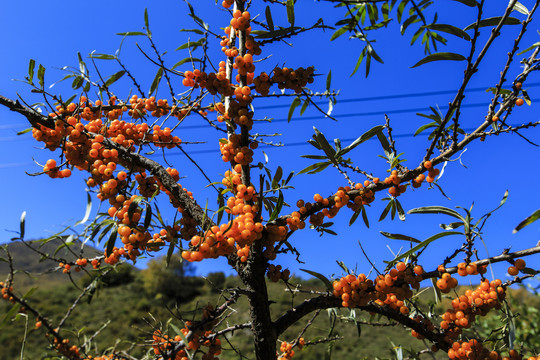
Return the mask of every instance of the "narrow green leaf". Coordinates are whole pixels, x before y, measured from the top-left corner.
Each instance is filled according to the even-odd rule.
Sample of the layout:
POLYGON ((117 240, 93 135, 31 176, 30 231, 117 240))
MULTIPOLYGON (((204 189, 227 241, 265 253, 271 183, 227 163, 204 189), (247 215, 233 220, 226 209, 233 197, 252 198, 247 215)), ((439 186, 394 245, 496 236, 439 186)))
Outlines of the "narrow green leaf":
POLYGON ((466 60, 466 59, 463 55, 454 53, 445 52, 441 52, 439 53, 435 53, 427 56, 421 60, 410 68, 414 68, 427 63, 435 61, 446 60, 459 61, 466 60))
POLYGON ((529 15, 529 11, 526 6, 525 6, 521 3, 518 1, 514 4, 513 9, 515 11, 517 11, 525 15, 529 15))
POLYGON ((83 84, 84 82, 84 78, 81 76, 76 76, 73 81, 72 84, 72 89, 76 90, 80 88, 83 84))
POLYGON ((434 292, 435 304, 439 304, 441 302, 442 298, 442 294, 440 291, 440 290, 436 285, 437 279, 435 278, 431 278, 432 286, 434 290, 434 292))
POLYGON ((40 64, 38 68, 38 73, 37 75, 40 87, 43 88, 44 88, 44 82, 45 68, 40 64))
POLYGON ((282 208, 284 203, 284 199, 282 191, 280 189, 278 199, 276 205, 268 221, 272 221, 276 219, 278 216, 282 208))
POLYGON ((381 11, 383 15, 384 22, 385 22, 391 19, 389 19, 389 15, 390 9, 389 4, 390 3, 386 2, 382 5, 381 10, 381 11))
POLYGON ((16 303, 11 308, 5 315, 1 323, 0 324, 0 329, 2 329, 17 313, 20 308, 20 304, 16 303))
POLYGON ((302 155, 299 157, 305 158, 317 160, 322 160, 327 159, 327 157, 323 155, 302 155))
POLYGON ((429 24, 431 25, 423 26, 423 27, 431 30, 440 31, 451 34, 466 40, 469 41, 471 40, 470 36, 463 30, 459 28, 452 25, 446 24, 429 24))
POLYGON ((364 47, 364 49, 361 53, 353 70, 353 71, 350 76, 353 76, 355 74, 359 67, 362 62, 363 59, 366 53, 366 49, 364 47))
POLYGON ((102 54, 93 53, 89 54, 89 57, 94 59, 109 60, 115 60, 117 57, 114 55, 106 54, 102 54))
POLYGON ((349 221, 349 226, 353 225, 356 220, 361 213, 363 209, 363 207, 361 207, 357 210, 356 210, 354 214, 352 215, 350 220, 349 221))
POLYGON ((85 223, 89 218, 91 212, 92 204, 92 199, 89 192, 87 192, 87 204, 85 214, 83 218, 84 219, 82 219, 76 223, 75 222, 75 226, 81 224, 85 223))
POLYGON ((27 300, 39 289, 36 287, 34 287, 32 288, 23 295, 22 299, 27 300))
POLYGON ((29 63, 28 76, 28 80, 31 85, 33 82, 34 73, 35 67, 35 61, 34 59, 30 59, 29 63))
POLYGON ((332 41, 336 39, 342 35, 349 30, 348 26, 344 26, 335 31, 332 35, 330 39, 330 41, 332 41))
POLYGON ((178 67, 184 64, 184 63, 191 62, 203 62, 200 59, 196 58, 192 58, 188 57, 181 60, 172 66, 172 68, 173 70, 178 67))
MULTIPOLYGON (((423 40, 425 40, 427 32, 424 27, 420 27, 414 34, 411 39, 410 45, 413 45, 419 37, 421 35, 424 33, 424 37, 423 40)), ((423 42, 424 44, 424 41, 423 42)))
POLYGON ((150 96, 156 91, 163 74, 163 69, 164 68, 160 67, 157 72, 155 77, 151 85, 149 92, 149 96, 150 96))
POLYGON ((178 335, 182 333, 180 329, 172 323, 167 324, 173 329, 175 335, 178 335))
POLYGON ((23 211, 20 218, 20 238, 21 240, 24 239, 25 231, 25 225, 26 211, 23 211))
POLYGON ((107 241, 107 249, 106 247, 107 256, 109 256, 112 254, 115 244, 117 236, 117 232, 118 228, 115 224, 114 226, 113 224, 114 228, 111 233, 108 240, 107 241))
POLYGON ((283 170, 280 165, 278 167, 274 175, 274 177, 272 180, 272 188, 274 189, 278 186, 283 174, 283 170))
POLYGON ((389 201, 387 205, 381 214, 380 217, 378 221, 383 221, 381 220, 385 219, 391 208, 393 208, 393 201, 389 201))
POLYGON ((181 29, 178 31, 183 32, 192 32, 200 35, 204 35, 204 32, 198 29, 181 29))
POLYGON ((398 214, 400 220, 403 221, 405 220, 405 213, 398 199, 394 199, 396 206, 396 207, 398 214))
POLYGON ((345 271, 345 273, 349 274, 351 273, 347 266, 346 266, 344 262, 340 261, 336 261, 339 266, 345 271))
POLYGON ((205 41, 205 38, 202 38, 197 41, 189 41, 187 42, 175 49, 175 51, 184 50, 182 49, 192 48, 192 51, 199 47, 200 46, 204 45, 205 41))
POLYGON ((299 175, 304 173, 313 174, 320 172, 327 168, 331 163, 330 161, 327 161, 323 162, 319 162, 311 165, 301 170, 298 174, 299 175))
POLYGON ((84 62, 80 53, 80 52, 77 53, 78 57, 78 60, 79 68, 81 75, 82 75, 86 74, 86 70, 87 68, 85 62, 84 62))
POLYGON ((412 15, 404 21, 400 29, 401 35, 403 35, 408 27, 412 24, 419 22, 418 15, 412 15))
POLYGON ((514 345, 516 338, 516 329, 514 321, 514 316, 507 302, 505 300, 504 305, 504 311, 506 315, 506 319, 508 331, 506 341, 507 339, 507 344, 506 344, 509 349, 514 349, 514 345))
POLYGON ((328 278, 321 274, 317 272, 305 269, 300 269, 302 268, 298 269, 309 274, 317 278, 323 282, 326 286, 327 290, 329 291, 333 289, 333 285, 331 281, 328 278))
POLYGON ((145 209, 144 228, 147 229, 148 229, 151 223, 152 213, 152 209, 150 205, 151 204, 147 204, 145 209))
POLYGON ((287 14, 287 19, 291 26, 294 26, 295 21, 294 6, 294 0, 287 0, 286 6, 287 14))
POLYGON ((365 74, 366 78, 368 77, 370 69, 371 60, 371 56, 368 51, 368 53, 366 55, 366 61, 365 74))
POLYGON ((274 25, 271 13, 270 7, 268 5, 265 10, 266 22, 267 20, 268 27, 270 31, 274 31, 274 25))
POLYGON ((421 243, 421 241, 417 239, 410 236, 399 234, 390 233, 386 232, 380 231, 381 234, 386 237, 392 239, 399 240, 410 241, 416 243, 421 243))
POLYGON ((166 257, 166 266, 169 267, 171 258, 174 252, 175 248, 175 242, 171 242, 168 248, 167 254, 166 257))
POLYGON ((148 13, 147 8, 145 8, 144 15, 145 28, 148 36, 151 37, 151 32, 149 28, 149 24, 148 13))
POLYGON ((381 132, 384 127, 383 125, 377 125, 366 132, 359 137, 349 145, 338 152, 338 155, 341 156, 349 152, 362 143, 368 140, 378 133, 379 132, 381 132))
MULTIPOLYGON (((493 17, 485 19, 480 21, 478 27, 482 27, 495 26, 499 24, 499 23, 502 19, 502 17, 498 16, 500 17, 493 17)), ((504 25, 518 25, 521 23, 520 20, 512 17, 508 17, 503 24, 504 25)), ((473 29, 477 23, 473 23, 464 28, 465 31, 473 29)))
POLYGON ((126 36, 146 36, 146 34, 142 32, 121 32, 123 33, 118 33, 115 35, 126 36))
POLYGON ((301 104, 301 100, 300 97, 296 97, 291 104, 290 108, 289 109, 287 121, 290 122, 295 109, 301 104))
POLYGON ((524 89, 522 89, 522 92, 523 98, 525 102, 528 106, 531 106, 532 102, 529 95, 528 96, 528 92, 524 89))
POLYGON ((321 148, 319 144, 314 140, 313 139, 309 139, 307 142, 316 148, 316 149, 321 150, 321 148))
POLYGON ((123 70, 121 70, 110 76, 106 81, 104 85, 106 87, 108 87, 121 78, 125 73, 125 71, 123 70))
POLYGON ((408 0, 404 0, 406 1, 401 1, 398 7, 397 12, 397 17, 398 23, 401 23, 402 19, 402 16, 404 12, 405 7, 408 2, 408 0))
POLYGON ((378 55, 375 51, 373 47, 372 46, 368 44, 367 47, 368 54, 372 57, 377 61, 382 64, 384 64, 384 62, 378 55))
POLYGON ((285 185, 289 183, 289 182, 292 178, 294 175, 294 171, 291 171, 287 177, 284 182, 285 185))
POLYGON ((505 204, 508 198, 509 193, 507 189, 503 195, 503 197, 500 202, 500 203, 495 209, 491 210, 488 214, 490 214, 497 210, 505 204))
POLYGON ((363 220, 367 228, 369 228, 369 221, 367 217, 367 213, 366 208, 363 208, 362 215, 363 220))
POLYGON ((291 34, 302 29, 301 27, 289 27, 287 28, 281 28, 277 30, 273 31, 253 31, 251 34, 255 35, 255 38, 260 39, 265 39, 282 37, 286 37, 291 34))
POLYGON ((207 30, 208 29, 207 24, 205 24, 201 18, 196 15, 194 11, 193 6, 186 1, 187 4, 189 8, 190 14, 189 12, 189 16, 195 20, 198 24, 207 30))
POLYGON ((327 76, 326 83, 326 90, 329 91, 330 91, 331 81, 331 70, 329 70, 329 72, 327 76))
POLYGON ((452 209, 442 206, 429 206, 425 207, 421 207, 412 209, 407 212, 409 214, 443 214, 451 216, 456 218, 464 222, 465 222, 465 219, 456 211, 452 209))
POLYGON ((540 209, 538 209, 518 224, 514 230, 513 229, 513 233, 517 233, 518 231, 536 221, 540 218, 540 209))
POLYGON ((335 160, 336 152, 330 145, 323 133, 319 131, 316 127, 313 127, 315 132, 315 136, 314 134, 315 139, 321 147, 322 149, 325 153, 330 161, 331 161, 336 165, 338 165, 336 159, 335 160))
POLYGON ((517 54, 517 55, 521 55, 531 50, 536 48, 536 47, 540 46, 540 42, 537 42, 535 43, 526 49, 518 53, 517 54))
POLYGON ((335 138, 334 140, 334 144, 336 151, 336 153, 338 153, 342 150, 341 141, 339 138, 335 138))
POLYGON ((380 132, 377 132, 376 134, 383 148, 385 154, 387 158, 391 158, 390 157, 392 153, 392 150, 390 149, 390 145, 385 135, 384 135, 381 130, 380 132))
POLYGON ((416 136, 421 133, 425 130, 429 128, 437 127, 437 124, 435 123, 431 123, 423 125, 416 130, 413 136, 416 136))
POLYGON ((138 207, 138 206, 143 199, 143 197, 141 196, 137 196, 130 204, 128 208, 128 217, 131 221, 133 214, 138 207))
POLYGON ((323 231, 322 232, 337 236, 338 234, 334 231, 329 229, 323 228, 319 230, 323 231))
POLYGON ((402 254, 400 254, 393 260, 389 263, 389 267, 391 263, 392 265, 400 259, 406 258, 408 257, 419 250, 424 248, 434 241, 440 238, 451 235, 462 235, 462 233, 461 232, 457 232, 447 231, 449 232, 444 232, 436 234, 423 241, 408 251, 402 254))
POLYGON ((33 130, 33 127, 29 127, 31 128, 28 128, 24 130, 17 132, 17 135, 22 135, 29 132, 33 130))
POLYGON ((309 99, 306 99, 303 104, 300 110, 300 115, 303 115, 308 106, 310 102, 309 103, 309 99))
POLYGON ((225 212, 224 211, 227 207, 225 206, 225 202, 224 197, 222 194, 218 194, 218 204, 219 208, 217 212, 216 213, 218 214, 217 223, 220 224, 222 219, 225 212))

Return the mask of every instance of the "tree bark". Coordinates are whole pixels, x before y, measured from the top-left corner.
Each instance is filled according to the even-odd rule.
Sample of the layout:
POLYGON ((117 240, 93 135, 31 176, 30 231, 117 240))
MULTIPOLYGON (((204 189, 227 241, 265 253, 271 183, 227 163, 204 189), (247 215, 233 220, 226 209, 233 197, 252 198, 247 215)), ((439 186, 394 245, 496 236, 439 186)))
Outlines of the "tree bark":
POLYGON ((255 242, 252 247, 250 256, 246 264, 240 269, 241 264, 237 266, 238 272, 249 293, 248 298, 250 306, 251 326, 253 334, 256 360, 275 360, 277 356, 276 350, 277 334, 271 318, 270 309, 270 305, 265 277, 266 267, 267 262, 262 253, 262 239, 255 242))

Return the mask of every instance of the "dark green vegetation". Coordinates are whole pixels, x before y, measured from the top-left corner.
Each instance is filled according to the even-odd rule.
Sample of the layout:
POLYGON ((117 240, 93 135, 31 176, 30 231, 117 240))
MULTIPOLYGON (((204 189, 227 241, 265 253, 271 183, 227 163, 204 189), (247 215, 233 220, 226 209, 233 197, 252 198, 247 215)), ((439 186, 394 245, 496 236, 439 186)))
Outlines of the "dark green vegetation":
MULTIPOLYGON (((152 261, 146 270, 139 270, 129 265, 118 266, 97 282, 95 291, 82 298, 63 327, 63 333, 74 342, 104 351, 113 347, 120 349, 135 347, 133 354, 141 356, 150 350, 148 340, 155 328, 167 329, 167 324, 160 324, 153 319, 174 318, 168 328, 171 335, 176 335, 174 327, 182 328, 182 320, 198 319, 204 306, 221 304, 219 289, 241 287, 241 282, 235 277, 226 277, 221 273, 212 273, 205 279, 193 276, 193 268, 173 257, 170 266, 165 269, 159 265, 162 259, 152 261), (118 337, 124 341, 117 342, 118 337)), ((354 314, 344 308, 337 311, 332 309, 319 312, 303 336, 307 342, 324 342, 316 346, 307 346, 302 350, 296 349, 295 360, 324 359, 331 353, 331 359, 356 359, 395 358, 400 345, 406 358, 408 349, 420 350, 426 347, 422 342, 410 336, 409 332, 399 325, 389 323, 386 319, 377 319, 357 310, 355 325, 354 314), (365 320, 380 324, 376 326, 362 325, 365 320)), ((28 301, 57 324, 81 293, 74 285, 82 287, 92 283, 90 275, 73 274, 74 283, 69 281, 69 276, 60 272, 48 273, 51 263, 36 261, 35 254, 23 245, 14 243, 9 246, 10 252, 17 259, 23 259, 16 265, 31 273, 45 273, 32 280, 22 272, 16 273, 14 287, 25 291, 39 283, 39 289, 34 292, 28 301)), ((20 359, 24 338, 24 359, 56 358, 54 351, 48 350, 48 342, 43 329, 34 329, 35 319, 31 315, 27 317, 19 315, 14 321, 4 325, 0 331, 0 343, 2 347, 1 360, 20 359)), ((517 344, 523 339, 527 348, 540 348, 538 324, 540 324, 540 298, 520 289, 510 292, 510 301, 514 314, 519 316, 515 319, 517 344)), ((272 303, 271 308, 275 314, 282 314, 308 297, 303 291, 324 292, 324 285, 316 279, 304 280, 293 277, 289 288, 282 282, 268 284, 272 303), (290 293, 296 289, 301 290, 292 299, 290 293)), ((221 359, 240 359, 242 355, 252 358, 253 345, 247 329, 239 329, 230 340, 236 351, 224 341, 221 359)), ((219 328, 224 328, 233 324, 243 324, 249 321, 248 303, 242 298, 232 306, 230 316, 223 320, 219 328)), ((496 314, 479 323, 478 329, 486 335, 493 329, 504 325, 496 314)), ((299 334, 303 326, 300 322, 288 330, 280 339, 289 341, 299 334)), ((425 303, 433 302, 433 290, 427 289, 420 295, 425 303)), ((435 312, 439 313, 450 304, 448 299, 434 306, 435 312)), ((0 262, 0 279, 5 279, 7 271, 6 263, 0 262)), ((4 301, 0 305, 0 313, 5 314, 12 305, 4 301)), ((447 358, 446 354, 438 353, 438 358, 447 358)), ((85 251, 97 251, 86 246, 85 251)), ((68 256, 59 252, 58 256, 68 256)))

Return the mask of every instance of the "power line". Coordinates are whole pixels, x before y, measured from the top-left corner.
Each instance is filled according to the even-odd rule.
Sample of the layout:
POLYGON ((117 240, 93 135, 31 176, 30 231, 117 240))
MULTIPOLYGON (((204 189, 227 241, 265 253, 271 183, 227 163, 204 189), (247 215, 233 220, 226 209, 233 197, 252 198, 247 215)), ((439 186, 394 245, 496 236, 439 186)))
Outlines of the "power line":
MULTIPOLYGON (((436 95, 454 94, 456 90, 441 90, 439 91, 422 92, 412 93, 406 93, 390 95, 382 95, 367 97, 343 99, 339 100, 338 103, 350 103, 380 100, 384 100, 401 98, 422 97, 436 95)), ((366 116, 393 113, 400 113, 410 111, 418 111, 425 110, 425 108, 417 109, 391 110, 384 112, 376 112, 356 113, 360 116, 366 116)), ((290 107, 290 104, 277 104, 273 105, 257 106, 257 109, 262 109, 283 108, 290 107)), ((0 125, 0 130, 4 130, 14 128, 19 128, 22 124, 8 124, 6 125, 0 125)), ((476 87, 467 89, 466 93, 471 92, 485 91, 488 87, 476 87)), ((195 125, 183 127, 183 129, 193 129, 204 128, 207 126, 201 125, 195 125)), ((533 87, 540 86, 540 82, 536 82, 532 83, 527 83, 527 87, 533 87)), ((473 107, 479 104, 465 104, 461 107, 473 107)), ((311 120, 319 117, 304 117, 303 120, 311 120)), ((346 114, 338 116, 342 117, 349 117, 354 115, 352 114, 346 114)), ((325 104, 327 101, 314 101, 318 104, 325 104)), ((279 122, 287 120, 280 119, 275 121, 279 122)), ((442 108, 446 108, 449 106, 441 107, 442 108)))
MULTIPOLYGON (((382 111, 362 112, 356 112, 352 113, 338 114, 334 115, 334 117, 339 119, 344 118, 381 115, 389 114, 393 114, 426 111, 430 111, 430 107, 424 107, 420 108, 398 109, 382 111)), ((303 116, 290 120, 295 122, 299 121, 316 120, 323 120, 328 118, 323 115, 316 115, 314 116, 303 116)), ((469 108, 486 106, 487 108, 487 103, 474 103, 472 104, 462 104, 460 108, 469 108)), ((181 127, 185 130, 188 129, 197 129, 206 128, 208 125, 193 125, 181 127)), ((285 118, 280 119, 273 119, 272 122, 288 122, 289 120, 285 118)), ((446 109, 450 107, 447 105, 437 107, 440 109, 446 109)), ((540 101, 540 99, 531 99, 532 102, 540 101)))
MULTIPOLYGON (((343 103, 360 102, 382 100, 416 97, 420 97, 437 95, 441 95, 452 94, 456 92, 455 90, 442 90, 438 91, 423 92, 413 93, 407 93, 390 95, 372 96, 370 97, 354 98, 338 100, 338 103, 343 103)), ((290 104, 277 104, 275 105, 257 106, 257 109, 268 109, 277 108, 290 107, 290 104)), ((476 87, 467 89, 465 93, 472 92, 484 91, 489 87, 476 87)), ((527 83, 527 86, 530 87, 540 86, 540 82, 533 83, 527 83)), ((315 103, 320 104, 324 104, 328 101, 315 101, 315 103)))

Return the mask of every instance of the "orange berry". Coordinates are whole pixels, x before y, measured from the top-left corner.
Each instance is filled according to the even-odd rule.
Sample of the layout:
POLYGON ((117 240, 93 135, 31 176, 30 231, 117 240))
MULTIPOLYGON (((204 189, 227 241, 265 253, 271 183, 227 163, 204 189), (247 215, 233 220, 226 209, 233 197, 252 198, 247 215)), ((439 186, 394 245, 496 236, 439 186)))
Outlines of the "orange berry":
POLYGON ((524 99, 520 98, 518 98, 517 100, 516 98, 515 105, 520 106, 522 106, 524 103, 524 99))
POLYGON ((526 264, 526 262, 522 259, 516 259, 514 265, 518 270, 523 270, 525 268, 526 264))
POLYGON ((515 266, 510 266, 507 271, 508 271, 508 274, 512 276, 516 276, 519 272, 518 268, 515 266))

